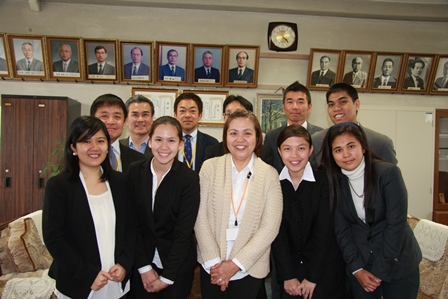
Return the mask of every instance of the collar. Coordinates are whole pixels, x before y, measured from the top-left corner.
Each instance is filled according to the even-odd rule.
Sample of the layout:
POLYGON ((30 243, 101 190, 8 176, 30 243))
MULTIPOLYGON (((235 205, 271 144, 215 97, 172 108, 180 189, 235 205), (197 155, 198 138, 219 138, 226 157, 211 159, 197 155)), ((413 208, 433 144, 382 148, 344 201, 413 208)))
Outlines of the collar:
POLYGON ((360 164, 353 170, 349 171, 342 169, 341 168, 341 172, 349 178, 349 180, 356 180, 362 178, 363 178, 365 169, 365 159, 364 156, 360 164))
POLYGON ((116 154, 121 155, 119 140, 117 139, 116 141, 111 144, 111 145, 113 148, 116 154))
MULTIPOLYGON (((306 119, 303 124, 302 122, 302 125, 300 125, 306 129, 309 129, 306 127, 308 127, 306 119)), ((287 125, 287 126, 291 125, 288 120, 287 125)))
POLYGON ((185 134, 183 131, 182 135, 183 133, 183 136, 188 135, 192 136, 192 140, 195 140, 198 134, 198 129, 196 128, 193 132, 189 134, 185 134))
MULTIPOLYGON (((129 136, 129 146, 132 146, 130 145, 134 146, 134 141, 133 143, 132 138, 133 137, 129 136)), ((149 136, 141 143, 144 144, 146 146, 148 145, 149 137, 149 136)))
MULTIPOLYGON (((307 162, 306 166, 305 167, 303 175, 299 183, 300 186, 301 181, 306 180, 304 181, 314 182, 316 181, 314 176, 312 168, 310 162, 307 162)), ((286 179, 291 182, 292 185, 294 186, 293 182, 288 169, 286 166, 284 166, 279 176, 279 179, 280 181, 286 179)))
MULTIPOLYGON (((153 177, 157 177, 157 174, 156 174, 153 166, 154 158, 152 158, 150 164, 151 174, 152 172, 153 177)), ((162 177, 161 181, 159 182, 163 181, 164 177, 169 173, 172 167, 172 165, 162 177)))

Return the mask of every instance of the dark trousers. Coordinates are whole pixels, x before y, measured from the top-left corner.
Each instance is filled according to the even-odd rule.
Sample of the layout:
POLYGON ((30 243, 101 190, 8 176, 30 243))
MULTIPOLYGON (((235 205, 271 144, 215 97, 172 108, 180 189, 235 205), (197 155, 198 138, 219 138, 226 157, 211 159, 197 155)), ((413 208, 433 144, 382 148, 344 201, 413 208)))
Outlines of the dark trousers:
POLYGON ((230 281, 227 289, 223 292, 221 291, 220 286, 211 284, 211 280, 210 275, 201 267, 201 274, 200 278, 202 299, 257 299, 264 280, 255 278, 249 275, 243 278, 238 280, 230 281))

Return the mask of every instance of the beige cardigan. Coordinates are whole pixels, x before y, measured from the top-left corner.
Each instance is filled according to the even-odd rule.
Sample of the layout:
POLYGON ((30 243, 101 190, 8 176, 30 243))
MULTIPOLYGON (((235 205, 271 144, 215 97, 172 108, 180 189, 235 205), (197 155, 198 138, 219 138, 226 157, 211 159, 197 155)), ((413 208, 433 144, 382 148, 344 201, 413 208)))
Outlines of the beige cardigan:
MULTIPOLYGON (((229 259, 237 258, 251 276, 257 278, 264 278, 269 272, 270 245, 278 234, 282 216, 282 194, 277 171, 269 165, 263 162, 260 158, 255 158, 254 163, 254 171, 249 186, 246 205, 239 232, 229 259)), ((225 155, 205 161, 200 172, 201 199, 199 211, 195 227, 195 232, 198 243, 198 262, 202 264, 206 261, 219 257, 221 260, 225 260, 227 247, 226 238, 226 231, 230 214, 232 182, 232 165, 230 153, 225 155)))

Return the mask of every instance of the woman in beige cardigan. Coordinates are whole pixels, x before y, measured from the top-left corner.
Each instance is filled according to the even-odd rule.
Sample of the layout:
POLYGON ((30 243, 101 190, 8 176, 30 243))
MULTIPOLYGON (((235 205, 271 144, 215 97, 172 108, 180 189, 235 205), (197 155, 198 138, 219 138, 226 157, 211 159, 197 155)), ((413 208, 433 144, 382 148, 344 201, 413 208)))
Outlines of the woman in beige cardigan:
POLYGON ((259 122, 254 114, 241 111, 237 111, 229 116, 224 126, 223 139, 226 155, 208 160, 203 164, 200 174, 201 194, 201 201, 195 231, 198 243, 198 260, 201 265, 201 286, 202 298, 242 298, 249 299, 256 298, 263 282, 269 271, 270 246, 278 233, 282 215, 282 195, 277 171, 257 157, 262 144, 262 133, 259 122))

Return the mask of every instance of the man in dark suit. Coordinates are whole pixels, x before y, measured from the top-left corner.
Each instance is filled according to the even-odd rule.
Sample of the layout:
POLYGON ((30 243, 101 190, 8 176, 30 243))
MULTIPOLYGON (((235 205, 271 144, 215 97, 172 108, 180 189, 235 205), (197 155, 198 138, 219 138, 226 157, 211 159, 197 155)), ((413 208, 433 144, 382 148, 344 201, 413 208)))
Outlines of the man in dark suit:
POLYGON ((193 93, 183 93, 177 97, 174 103, 174 117, 181 123, 185 143, 184 148, 179 151, 178 160, 185 163, 190 169, 199 172, 205 157, 205 151, 208 146, 218 144, 218 140, 210 135, 203 133, 198 130, 198 124, 202 116, 203 103, 199 96, 193 93))
POLYGON ((145 159, 144 155, 121 144, 118 139, 121 135, 123 131, 125 122, 127 115, 127 109, 122 99, 115 95, 111 94, 103 94, 95 99, 91 106, 90 115, 99 118, 106 125, 110 138, 109 156, 113 169, 122 172, 126 172, 132 162, 133 162, 145 159))
POLYGON ((365 87, 366 85, 367 77, 367 73, 361 70, 362 69, 363 59, 360 57, 356 57, 352 59, 352 72, 349 72, 344 75, 343 82, 357 87, 365 87))
POLYGON ((0 71, 3 72, 7 72, 7 69, 6 60, 0 57, 0 71))
POLYGON ((75 73, 79 73, 79 65, 78 61, 72 59, 72 53, 71 46, 67 44, 61 44, 59 48, 59 55, 61 59, 57 61, 53 62, 53 72, 62 72, 75 73))
POLYGON ((311 97, 309 90, 303 85, 296 81, 289 86, 284 90, 282 106, 288 122, 284 125, 267 133, 265 139, 264 144, 270 148, 274 157, 274 166, 277 170, 280 173, 284 165, 278 152, 277 139, 280 133, 287 125, 296 124, 300 125, 307 129, 311 135, 323 129, 322 128, 308 123, 306 119, 312 108, 311 97))
POLYGON ((133 47, 135 48, 131 49, 130 55, 131 55, 132 62, 128 63, 124 65, 124 79, 132 79, 132 76, 149 76, 150 69, 149 66, 141 62, 143 58, 143 53, 142 49, 138 47, 133 47))
POLYGON ((434 84, 433 89, 433 90, 444 89, 448 88, 448 63, 447 61, 444 65, 443 72, 443 77, 441 77, 437 78, 434 84))
POLYGON ((201 79, 205 79, 204 82, 209 82, 214 81, 211 83, 216 83, 220 82, 220 73, 218 69, 213 67, 212 68, 213 60, 213 53, 210 51, 205 51, 202 56, 202 58, 203 66, 200 67, 195 69, 195 82, 198 82, 200 78, 201 79))
POLYGON ((394 62, 391 58, 387 58, 383 60, 382 69, 382 75, 378 77, 375 78, 373 84, 373 88, 388 88, 387 86, 391 86, 389 88, 394 88, 396 87, 397 79, 391 76, 394 66, 394 62))
POLYGON ((234 83, 253 83, 254 79, 254 70, 250 69, 251 68, 246 67, 247 61, 249 60, 249 56, 247 52, 243 51, 241 51, 236 54, 237 67, 229 70, 229 82, 231 82, 238 81, 234 83))
POLYGON ((130 136, 127 138, 120 140, 121 144, 145 155, 148 160, 153 157, 151 150, 148 146, 149 134, 153 121, 154 111, 154 105, 149 99, 142 95, 134 95, 126 101, 126 106, 128 113, 126 124, 128 125, 130 136))
POLYGON ((408 89, 424 89, 424 80, 420 77, 422 74, 425 67, 425 62, 419 58, 417 57, 414 59, 410 59, 408 65, 410 72, 410 76, 406 77, 404 81, 404 85, 403 88, 408 89))
POLYGON ((175 49, 170 49, 167 53, 167 57, 168 63, 160 67, 159 74, 159 79, 161 80, 165 80, 164 77, 176 77, 180 79, 179 81, 185 81, 185 70, 181 67, 177 65, 178 53, 175 49))
POLYGON ((25 58, 21 59, 17 61, 16 66, 17 71, 26 71, 43 72, 43 65, 42 61, 38 60, 39 59, 34 58, 34 50, 33 46, 30 42, 26 42, 22 44, 22 51, 25 58))
POLYGON ((315 70, 317 71, 312 72, 311 79, 311 85, 318 86, 330 86, 334 84, 335 76, 336 76, 335 72, 334 72, 329 69, 330 63, 330 57, 325 55, 320 58, 320 70, 315 70))
POLYGON ((97 62, 89 65, 88 68, 88 74, 91 75, 115 75, 115 67, 107 63, 106 61, 108 54, 107 55, 107 50, 104 46, 100 45, 97 45, 94 50, 97 61, 97 62))

